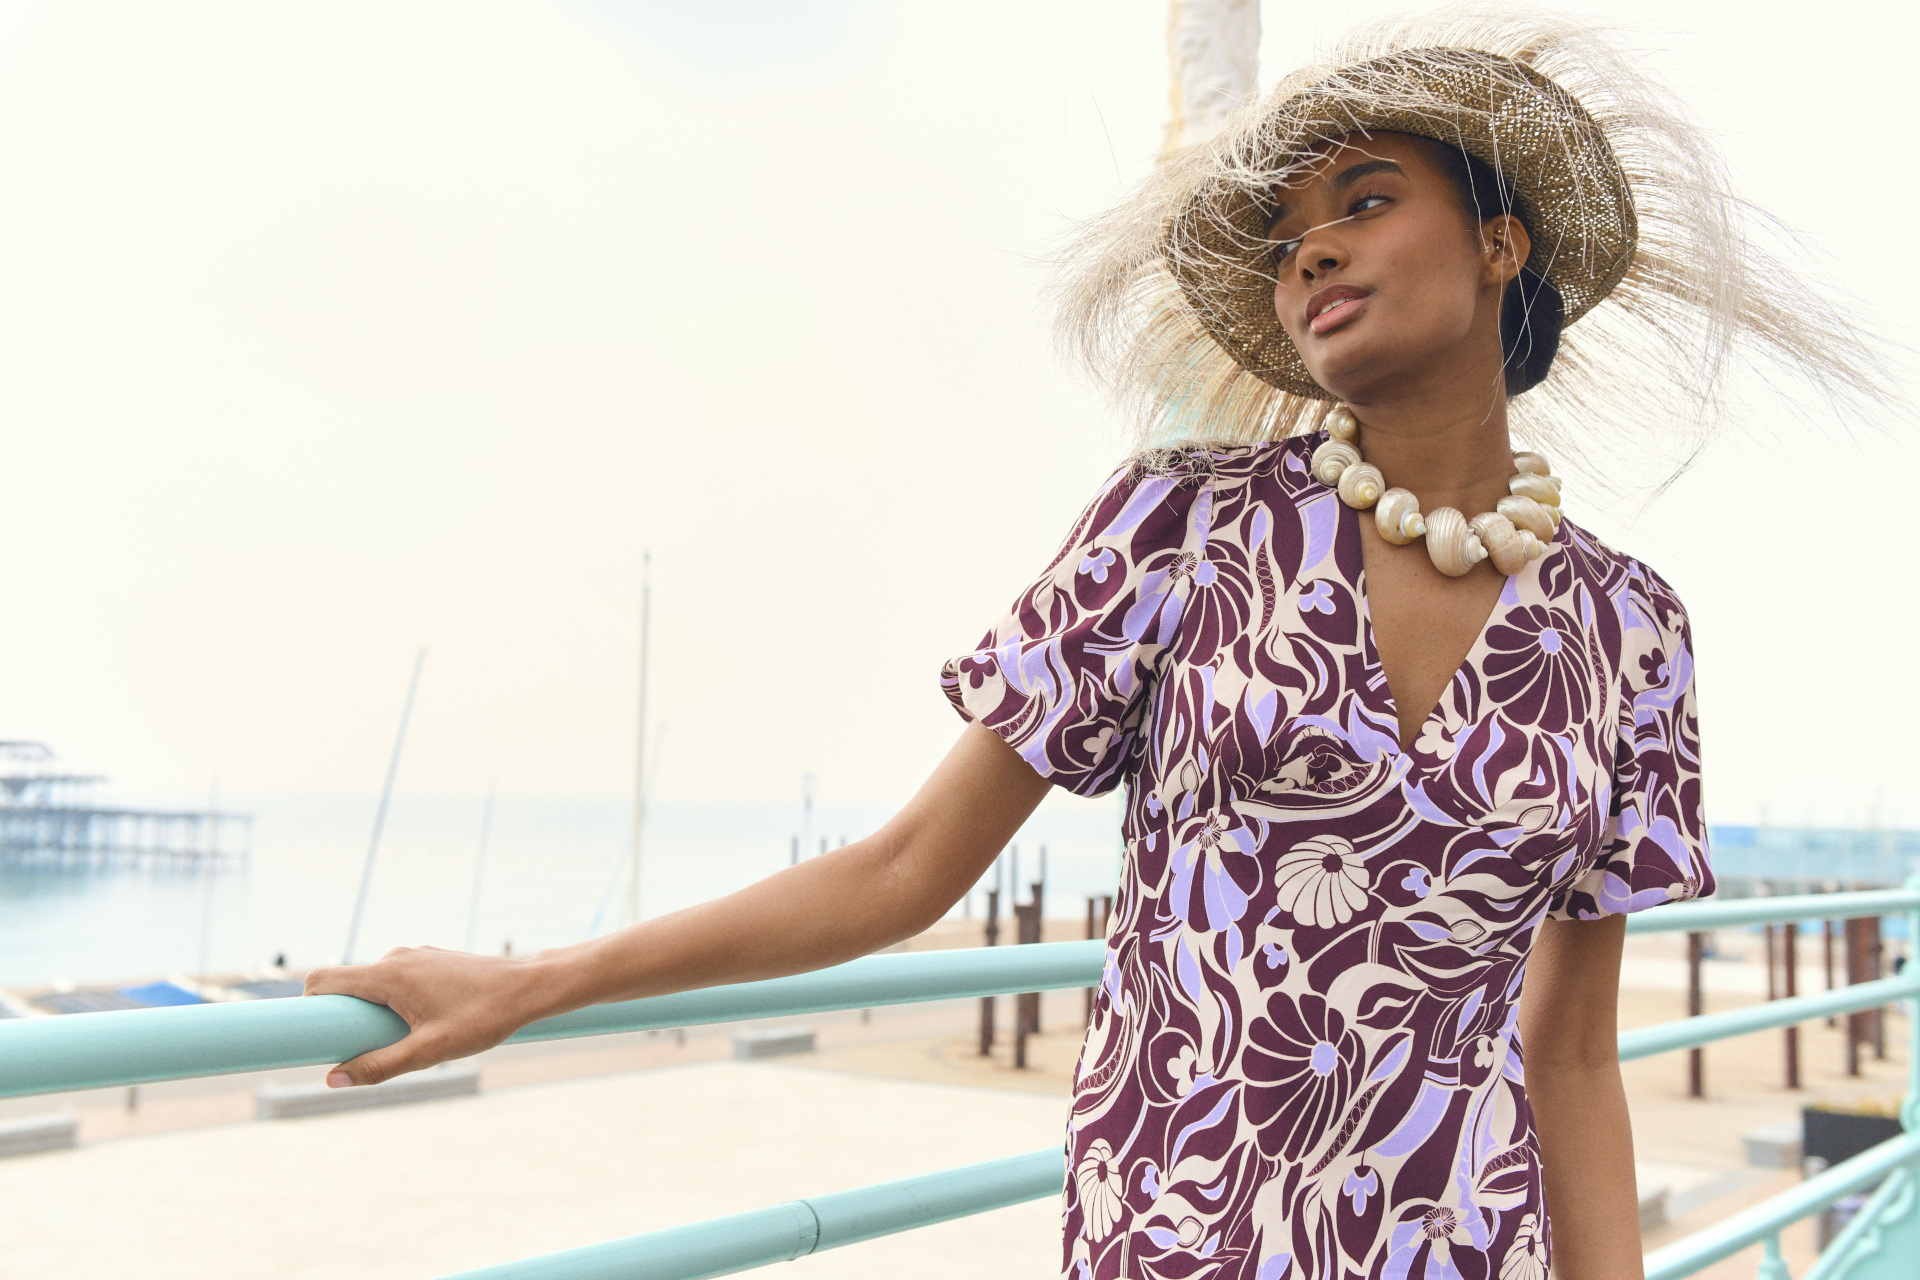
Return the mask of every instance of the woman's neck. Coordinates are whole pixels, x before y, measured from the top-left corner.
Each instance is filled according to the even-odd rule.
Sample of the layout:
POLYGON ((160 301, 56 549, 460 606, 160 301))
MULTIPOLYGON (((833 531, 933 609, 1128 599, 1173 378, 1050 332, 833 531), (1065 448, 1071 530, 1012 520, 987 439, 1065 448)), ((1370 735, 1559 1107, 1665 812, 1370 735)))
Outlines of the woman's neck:
POLYGON ((1389 485, 1409 489, 1419 498, 1422 511, 1450 505, 1470 516, 1492 509, 1499 498, 1506 496, 1513 466, 1504 394, 1475 396, 1470 402, 1456 396, 1440 398, 1387 399, 1374 403, 1348 402, 1360 424, 1357 444, 1364 459, 1380 469, 1389 485))

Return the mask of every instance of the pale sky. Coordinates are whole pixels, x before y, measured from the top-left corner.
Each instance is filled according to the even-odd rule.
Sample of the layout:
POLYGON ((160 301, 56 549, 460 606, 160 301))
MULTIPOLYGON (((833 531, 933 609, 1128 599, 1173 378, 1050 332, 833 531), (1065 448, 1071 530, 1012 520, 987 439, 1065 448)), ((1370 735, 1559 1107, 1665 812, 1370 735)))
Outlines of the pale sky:
MULTIPOLYGON (((378 788, 415 647, 430 650, 400 788, 419 794, 613 797, 631 786, 640 554, 654 555, 654 717, 664 725, 660 799, 794 799, 805 771, 842 803, 902 801, 961 728, 935 684, 942 659, 969 646, 1044 563, 1123 448, 1116 419, 1051 350, 1039 295, 1048 245, 1148 170, 1166 108, 1160 3, 247 3, 0 4, 0 475, 0 534, 9 553, 0 736, 42 738, 131 797, 299 794, 371 796, 378 788)), ((1920 452, 1905 420, 1853 438, 1787 421, 1733 424, 1694 473, 1643 513, 1568 503, 1573 516, 1673 580, 1695 621, 1711 818, 1778 822, 1919 819, 1912 541, 1920 452)), ((1666 2, 1574 6, 1642 29, 1633 38, 1722 139, 1741 187, 1825 254, 1820 277, 1901 340, 1920 278, 1912 250, 1911 8, 1666 2)), ((1266 4, 1261 82, 1271 84, 1315 41, 1384 6, 1266 4)))

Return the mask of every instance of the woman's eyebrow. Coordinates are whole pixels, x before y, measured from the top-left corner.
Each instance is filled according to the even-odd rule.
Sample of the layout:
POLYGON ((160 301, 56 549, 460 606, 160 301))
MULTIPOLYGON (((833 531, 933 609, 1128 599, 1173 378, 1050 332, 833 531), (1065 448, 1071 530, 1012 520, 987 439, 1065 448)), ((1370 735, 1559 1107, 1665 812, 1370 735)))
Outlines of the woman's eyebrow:
MULTIPOLYGON (((1396 162, 1389 159, 1376 159, 1349 166, 1333 177, 1332 186, 1335 190, 1343 190, 1364 178, 1379 173, 1394 173, 1405 177, 1403 168, 1396 162)), ((1267 220, 1266 228, 1268 237, 1272 237, 1275 227, 1293 212, 1291 206, 1285 203, 1278 203, 1272 207, 1267 220)))
POLYGON ((1363 178, 1379 173, 1390 172, 1404 176, 1404 171, 1398 163, 1388 159, 1377 159, 1347 167, 1334 177, 1332 185, 1335 190, 1343 190, 1363 178))

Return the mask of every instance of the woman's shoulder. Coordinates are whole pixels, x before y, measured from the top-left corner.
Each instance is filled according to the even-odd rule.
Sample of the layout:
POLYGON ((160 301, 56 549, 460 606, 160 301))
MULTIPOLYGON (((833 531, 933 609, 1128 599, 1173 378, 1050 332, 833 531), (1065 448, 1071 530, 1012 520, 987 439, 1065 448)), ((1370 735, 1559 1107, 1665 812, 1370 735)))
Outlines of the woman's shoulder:
POLYGON ((1643 629, 1659 635, 1685 640, 1691 635, 1687 611, 1676 589, 1664 576, 1640 558, 1618 551, 1571 520, 1562 520, 1561 537, 1575 573, 1595 595, 1612 603, 1625 633, 1643 629))
POLYGON ((1130 457, 1116 477, 1135 483, 1151 478, 1187 487, 1225 489, 1264 479, 1276 480, 1296 500, 1309 489, 1308 458, 1324 433, 1243 444, 1216 444, 1201 440, 1143 449, 1130 457))

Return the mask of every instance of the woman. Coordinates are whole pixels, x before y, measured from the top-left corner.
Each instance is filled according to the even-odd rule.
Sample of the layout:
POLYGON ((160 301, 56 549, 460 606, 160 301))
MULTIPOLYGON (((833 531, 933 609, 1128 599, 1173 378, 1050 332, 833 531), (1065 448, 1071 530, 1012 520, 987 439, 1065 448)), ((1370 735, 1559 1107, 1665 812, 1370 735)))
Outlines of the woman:
POLYGON ((1613 415, 1707 423, 1724 361, 1745 342, 1830 389, 1865 389, 1859 346, 1773 266, 1751 262, 1710 156, 1627 65, 1577 29, 1469 12, 1361 34, 1325 66, 1303 69, 1213 143, 1174 159, 1130 202, 1089 229, 1069 261, 1068 329, 1159 432, 1187 443, 1139 454, 1096 497, 1052 564, 975 651, 946 665, 945 691, 970 724, 919 794, 877 834, 718 901, 516 962, 419 948, 311 976, 307 987, 389 1003, 414 1029, 403 1042, 343 1064, 329 1082, 361 1085, 492 1046, 524 1023, 583 1005, 779 975, 844 961, 920 932, 960 899, 1053 784, 1091 795, 1127 784, 1125 865, 1070 1123, 1063 1260, 1072 1277, 1454 1276, 1541 1280, 1549 1264, 1580 1280, 1641 1274, 1630 1130, 1613 1043, 1624 912, 1710 892, 1687 618, 1665 581, 1561 517, 1559 484, 1538 454, 1513 451, 1508 416, 1537 442, 1614 432, 1613 415), (1586 347, 1561 332, 1598 308, 1586 347))

